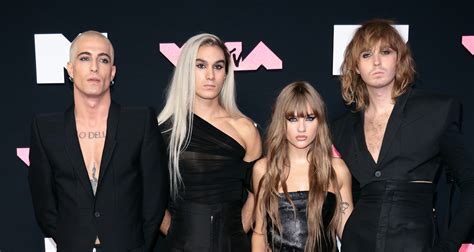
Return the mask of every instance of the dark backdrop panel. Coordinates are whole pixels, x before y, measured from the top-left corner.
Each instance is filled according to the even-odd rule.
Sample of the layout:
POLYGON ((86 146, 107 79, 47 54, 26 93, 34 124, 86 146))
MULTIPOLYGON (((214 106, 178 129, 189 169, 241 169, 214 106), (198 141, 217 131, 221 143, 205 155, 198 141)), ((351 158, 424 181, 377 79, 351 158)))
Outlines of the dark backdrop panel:
MULTIPOLYGON (((283 86, 295 80, 307 80, 317 88, 326 100, 331 120, 338 117, 346 110, 341 99, 338 77, 332 74, 333 24, 357 24, 365 20, 377 17, 396 19, 398 24, 409 24, 409 41, 417 66, 417 87, 458 96, 464 104, 464 122, 465 140, 470 152, 474 156, 474 95, 474 57, 461 45, 461 35, 474 35, 473 1, 451 1, 446 5, 434 1, 402 1, 394 2, 341 0, 320 2, 312 1, 303 2, 289 1, 285 3, 265 2, 201 1, 186 3, 164 3, 121 5, 116 3, 71 1, 60 3, 39 2, 33 3, 17 2, 6 4, 0 19, 2 25, 0 42, 3 57, 1 63, 2 88, 0 95, 2 121, 0 125, 3 136, 1 143, 2 167, 0 179, 0 251, 44 251, 43 238, 35 221, 27 181, 27 167, 16 155, 16 147, 29 147, 29 129, 32 113, 62 111, 72 102, 72 93, 68 84, 37 85, 36 77, 34 34, 63 33, 70 41, 80 32, 91 29, 107 33, 115 47, 117 72, 113 96, 120 103, 132 105, 151 105, 159 110, 163 107, 164 91, 173 71, 173 66, 159 51, 159 44, 172 42, 180 46, 190 37, 200 32, 214 33, 226 41, 239 41, 243 43, 242 56, 246 56, 262 40, 283 62, 283 70, 266 70, 262 67, 256 71, 236 72, 238 103, 241 110, 265 128, 274 99, 283 86)), ((448 189, 442 183, 441 190, 448 189)), ((444 203, 443 211, 448 208, 444 203)))

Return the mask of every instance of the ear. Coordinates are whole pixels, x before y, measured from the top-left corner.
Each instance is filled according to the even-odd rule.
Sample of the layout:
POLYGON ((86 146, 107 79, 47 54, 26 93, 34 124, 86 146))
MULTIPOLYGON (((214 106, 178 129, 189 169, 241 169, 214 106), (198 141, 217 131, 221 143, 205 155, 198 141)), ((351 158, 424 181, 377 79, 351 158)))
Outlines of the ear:
POLYGON ((111 75, 111 79, 112 81, 115 77, 116 71, 116 67, 114 64, 112 67, 111 75))
POLYGON ((69 77, 74 78, 73 73, 73 66, 71 62, 68 62, 67 65, 67 70, 69 77))

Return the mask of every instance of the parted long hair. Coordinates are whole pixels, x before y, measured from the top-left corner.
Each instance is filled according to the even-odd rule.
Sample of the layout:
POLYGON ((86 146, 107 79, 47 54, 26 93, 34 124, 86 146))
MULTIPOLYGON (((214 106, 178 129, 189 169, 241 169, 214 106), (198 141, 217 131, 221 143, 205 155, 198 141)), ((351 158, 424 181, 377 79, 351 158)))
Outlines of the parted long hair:
MULTIPOLYGON (((307 154, 309 165, 308 177, 309 187, 309 192, 307 208, 307 218, 308 236, 304 251, 321 251, 321 242, 325 237, 322 232, 324 232, 322 214, 322 209, 328 190, 332 187, 335 191, 337 201, 335 213, 328 228, 330 234, 329 239, 336 245, 336 232, 340 219, 340 206, 341 197, 339 193, 337 180, 335 171, 332 166, 332 143, 327 123, 325 105, 320 95, 309 83, 299 81, 287 85, 278 96, 273 108, 271 122, 267 131, 265 143, 267 163, 266 171, 258 186, 257 204, 263 216, 268 216, 263 219, 263 230, 268 230, 269 225, 274 232, 281 234, 282 226, 279 216, 278 203, 280 197, 279 190, 283 190, 285 198, 294 206, 288 192, 286 181, 291 167, 289 156, 289 143, 286 137, 287 123, 288 118, 296 115, 305 117, 309 114, 314 114, 317 120, 316 138, 311 144, 307 154)), ((267 232, 264 232, 268 241, 267 232)))
POLYGON ((201 46, 215 46, 219 48, 224 52, 226 77, 221 91, 219 95, 219 104, 233 117, 239 117, 243 115, 239 110, 235 101, 235 93, 234 70, 229 51, 222 40, 216 36, 211 34, 203 33, 191 37, 183 46, 170 83, 167 90, 167 96, 165 105, 158 117, 158 123, 161 125, 165 122, 169 121, 170 127, 165 129, 162 133, 171 131, 168 149, 169 161, 168 165, 170 180, 170 193, 173 199, 177 197, 180 186, 183 186, 179 168, 179 159, 181 152, 185 150, 189 143, 192 132, 194 100, 195 96, 195 76, 196 60, 198 51, 201 46))
POLYGON ((394 22, 390 20, 380 19, 374 19, 364 23, 358 28, 351 41, 346 48, 344 55, 344 60, 341 66, 341 72, 342 96, 347 105, 355 103, 355 111, 359 111, 367 107, 369 104, 368 90, 362 78, 357 72, 358 65, 362 52, 369 51, 380 41, 382 46, 389 47, 397 53, 397 61, 394 87, 392 91, 392 100, 406 92, 413 81, 415 73, 414 63, 410 49, 406 44, 396 29, 392 26, 394 22))

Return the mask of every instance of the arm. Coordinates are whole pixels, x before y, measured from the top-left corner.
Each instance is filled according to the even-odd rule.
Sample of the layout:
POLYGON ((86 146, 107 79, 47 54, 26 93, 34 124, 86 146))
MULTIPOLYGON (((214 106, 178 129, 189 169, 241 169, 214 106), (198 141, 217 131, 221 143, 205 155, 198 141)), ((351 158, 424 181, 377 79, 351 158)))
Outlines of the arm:
POLYGON ((255 227, 252 234, 252 251, 257 252, 262 252, 266 251, 266 234, 265 236, 266 231, 263 226, 263 221, 265 217, 261 210, 261 197, 263 193, 263 189, 259 188, 259 184, 266 171, 266 160, 265 158, 258 161, 255 165, 253 169, 253 176, 252 181, 254 189, 258 198, 256 202, 255 213, 255 227))
POLYGON ((246 153, 244 157, 244 162, 251 162, 256 160, 261 157, 262 153, 262 147, 261 138, 259 133, 256 127, 253 122, 246 118, 242 118, 238 129, 241 134, 245 144, 246 153))
MULTIPOLYGON (((258 130, 250 120, 246 118, 241 118, 239 124, 239 131, 242 136, 245 143, 246 153, 244 157, 244 161, 251 166, 245 169, 250 169, 249 172, 251 175, 253 162, 261 156, 262 152, 261 139, 258 130)), ((250 230, 252 223, 252 216, 254 209, 254 205, 255 201, 253 193, 249 191, 248 196, 244 205, 241 212, 242 224, 245 232, 248 232, 250 230)), ((250 180, 252 176, 245 176, 250 180)))
POLYGON ((474 223, 474 216, 471 211, 474 207, 474 165, 464 145, 463 140, 464 137, 461 130, 461 120, 462 112, 460 103, 453 101, 450 105, 450 109, 448 115, 446 128, 440 142, 440 148, 442 158, 446 161, 448 165, 453 171, 454 178, 461 191, 460 206, 453 219, 446 236, 435 246, 434 251, 458 251, 461 244, 468 234, 474 223))
POLYGON ((144 134, 140 156, 140 164, 142 183, 142 211, 143 229, 145 241, 145 251, 152 251, 155 243, 158 237, 159 228, 165 212, 169 195, 168 173, 166 163, 166 158, 165 149, 162 137, 158 127, 155 111, 151 108, 147 110, 144 134))
POLYGON ((342 238, 343 231, 346 223, 353 210, 352 191, 351 192, 352 184, 352 180, 351 175, 344 161, 340 158, 332 158, 332 164, 334 169, 337 177, 341 199, 340 209, 341 213, 341 221, 338 227, 337 232, 339 238, 342 238))
POLYGON ((169 211, 167 210, 165 210, 165 214, 160 226, 160 229, 161 233, 165 235, 165 236, 168 235, 169 228, 171 223, 171 215, 169 211))
POLYGON ((254 195, 252 192, 248 192, 248 196, 246 201, 242 209, 241 215, 242 219, 242 223, 245 234, 246 233, 251 229, 253 214, 255 204, 255 200, 254 195))
POLYGON ((37 119, 34 117, 31 129, 30 155, 29 153, 30 165, 28 172, 28 177, 33 204, 35 212, 36 218, 42 231, 45 236, 55 238, 57 222, 57 205, 53 177, 53 172, 50 163, 43 146, 37 124, 37 119))

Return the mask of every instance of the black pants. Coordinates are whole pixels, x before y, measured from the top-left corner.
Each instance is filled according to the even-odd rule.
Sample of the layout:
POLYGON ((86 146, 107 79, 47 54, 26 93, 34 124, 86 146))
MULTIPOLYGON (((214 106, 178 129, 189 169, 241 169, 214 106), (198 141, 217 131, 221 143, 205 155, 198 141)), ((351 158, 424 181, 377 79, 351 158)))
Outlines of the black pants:
POLYGON ((198 251, 221 252, 234 251, 243 252, 250 251, 250 242, 243 230, 241 218, 241 202, 207 205, 187 202, 181 202, 174 204, 170 210, 172 215, 172 219, 167 238, 170 247, 170 251, 176 252, 191 251, 198 251))
POLYGON ((388 181, 380 181, 369 184, 362 188, 360 198, 346 224, 342 239, 342 252, 401 252, 405 251, 410 252, 416 252, 431 251, 435 238, 435 230, 433 214, 433 203, 434 185, 427 183, 419 183, 388 181))

